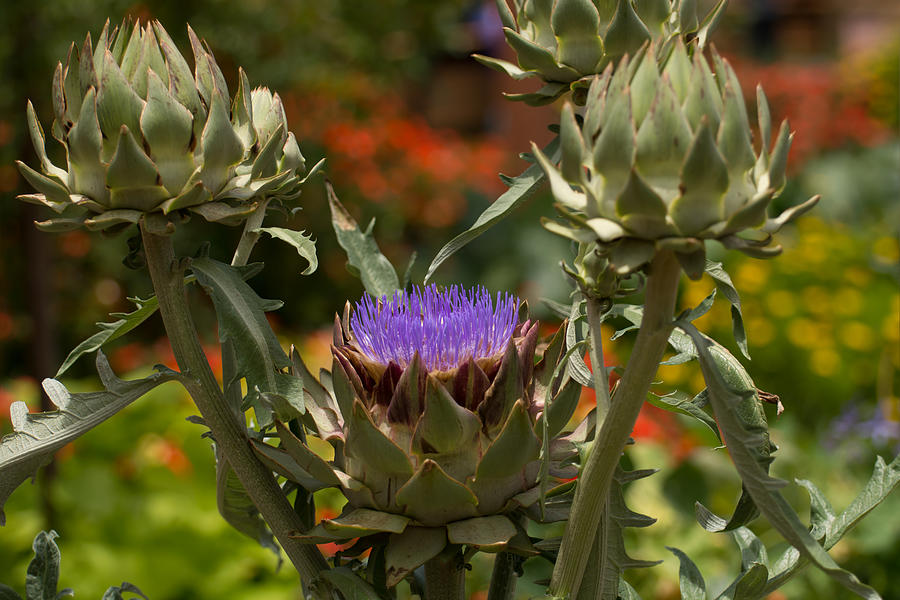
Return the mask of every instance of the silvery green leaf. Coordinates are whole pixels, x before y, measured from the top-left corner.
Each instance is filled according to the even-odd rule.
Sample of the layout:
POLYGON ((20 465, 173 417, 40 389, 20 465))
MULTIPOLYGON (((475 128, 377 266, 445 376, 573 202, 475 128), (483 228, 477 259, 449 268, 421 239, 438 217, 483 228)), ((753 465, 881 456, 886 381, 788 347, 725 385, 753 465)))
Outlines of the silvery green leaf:
MULTIPOLYGON (((823 523, 826 533, 823 545, 826 550, 831 548, 867 514, 881 503, 900 483, 900 454, 888 465, 881 457, 877 457, 873 474, 863 489, 845 510, 832 519, 828 519, 828 502, 823 498, 812 501, 813 484, 804 485, 811 494, 811 517, 813 529, 816 530, 816 513, 820 515, 818 520, 823 523)), ((809 560, 792 547, 787 550, 772 566, 772 574, 765 588, 765 594, 777 589, 807 565, 809 560)))
POLYGON ((56 379, 44 379, 43 384, 44 390, 59 410, 30 414, 24 402, 14 402, 9 409, 14 432, 0 440, 0 526, 6 522, 1 507, 14 489, 27 479, 34 476, 39 468, 45 464, 58 449, 104 421, 135 400, 161 384, 176 379, 179 374, 168 370, 152 374, 144 379, 124 381, 115 376, 102 352, 97 353, 97 370, 105 387, 104 391, 72 394, 56 379))
POLYGON ((137 309, 129 313, 114 313, 111 315, 120 319, 109 323, 96 323, 101 330, 83 341, 70 352, 56 373, 55 377, 61 377, 75 361, 83 355, 97 350, 106 344, 114 340, 135 328, 156 312, 158 308, 158 300, 154 295, 145 300, 136 297, 129 299, 136 305, 137 309))
POLYGON ((381 252, 372 234, 373 220, 366 231, 362 231, 357 223, 336 196, 330 183, 326 182, 332 225, 339 243, 348 256, 348 269, 360 278, 366 291, 376 298, 393 294, 399 287, 399 277, 390 262, 381 252))
POLYGON ((60 565, 60 551, 54 540, 58 535, 54 530, 49 532, 41 531, 35 538, 33 542, 34 557, 27 567, 26 580, 26 600, 56 600, 60 565))
POLYGON ((101 599, 102 600, 124 600, 124 594, 129 593, 148 600, 147 598, 137 586, 128 582, 124 582, 119 586, 113 586, 107 589, 101 599))
MULTIPOLYGON (((424 280, 425 284, 429 281, 438 267, 451 256, 464 246, 511 213, 517 207, 545 181, 544 170, 538 165, 531 165, 521 174, 513 179, 509 189, 488 207, 465 232, 458 235, 441 248, 429 267, 424 280)), ((551 163, 555 164, 560 157, 558 136, 542 150, 551 163)))
POLYGON ((262 227, 253 231, 257 232, 264 232, 275 238, 285 242, 293 246, 297 251, 299 255, 308 261, 308 267, 300 274, 307 275, 313 274, 317 267, 317 258, 314 239, 313 241, 310 235, 306 235, 305 232, 276 227, 262 227))
POLYGON ((702 334, 690 323, 678 320, 677 324, 692 338, 698 351, 701 368, 709 389, 709 397, 734 464, 756 506, 778 532, 807 559, 828 575, 861 597, 871 600, 881 599, 875 590, 859 581, 855 575, 841 568, 811 535, 796 513, 779 492, 786 482, 772 478, 760 463, 759 448, 759 432, 748 428, 739 415, 739 405, 751 392, 747 390, 737 392, 728 383, 713 358, 710 350, 716 343, 702 334))
MULTIPOLYGON (((198 282, 212 298, 219 325, 219 338, 222 343, 230 340, 240 352, 235 352, 237 362, 235 375, 247 379, 248 399, 257 413, 257 420, 263 427, 272 423, 271 404, 277 404, 282 421, 287 421, 305 412, 301 380, 282 371, 292 365, 265 318, 265 312, 281 307, 281 301, 266 300, 259 297, 243 279, 241 271, 228 265, 206 257, 192 259, 191 268, 198 282), (270 394, 282 398, 284 402, 265 402, 260 394, 270 394), (288 410, 287 414, 280 414, 284 410, 288 410)), ((226 381, 226 386, 234 382, 226 381)))
POLYGON ((721 437, 715 419, 702 409, 703 403, 699 397, 691 397, 678 392, 675 392, 661 396, 651 393, 648 394, 647 401, 653 405, 674 412, 690 416, 696 419, 705 425, 716 437, 721 445, 722 442, 721 437))
POLYGON ((713 279, 717 288, 731 304, 731 312, 733 328, 733 334, 736 342, 743 355, 749 360, 750 358, 741 310, 741 303, 739 295, 729 275, 724 269, 721 263, 711 261, 707 261, 706 266, 706 271, 713 279))

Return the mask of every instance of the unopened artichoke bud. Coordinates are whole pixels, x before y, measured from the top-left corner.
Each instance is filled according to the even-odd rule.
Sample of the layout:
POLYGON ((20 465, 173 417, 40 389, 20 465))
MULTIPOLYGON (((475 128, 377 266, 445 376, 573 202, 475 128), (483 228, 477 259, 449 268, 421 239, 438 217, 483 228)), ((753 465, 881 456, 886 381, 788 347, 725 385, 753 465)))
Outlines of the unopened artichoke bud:
POLYGON ((324 522, 300 538, 313 542, 351 538, 382 532, 392 532, 391 543, 402 543, 402 535, 436 538, 422 548, 421 563, 440 551, 446 543, 474 545, 486 550, 509 549, 518 527, 505 515, 533 504, 539 497, 542 436, 561 442, 548 447, 548 477, 576 475, 572 468, 560 470, 560 456, 575 448, 557 437, 577 404, 580 386, 571 379, 564 386, 553 377, 563 353, 564 334, 558 333, 535 364, 538 324, 532 321, 518 322, 519 299, 507 294, 493 297, 482 287, 467 291, 457 286, 441 290, 434 285, 377 299, 366 296, 336 324, 332 377, 333 401, 320 390, 310 390, 310 411, 320 435, 335 445, 334 473, 349 501, 342 517, 324 522), (546 429, 542 421, 544 405, 555 407, 548 414, 546 429))
POLYGON ((574 261, 574 269, 563 263, 563 267, 566 273, 575 280, 583 294, 589 297, 599 299, 609 299, 619 296, 623 289, 621 277, 611 266, 602 248, 594 243, 589 244, 581 244, 577 255, 574 261))
POLYGON ((103 29, 95 49, 89 34, 80 50, 72 44, 66 64, 58 63, 53 80, 54 119, 50 133, 66 148, 66 168, 53 165, 46 151, 44 133, 30 101, 26 109, 32 143, 40 160, 40 172, 18 161, 21 174, 39 193, 19 198, 50 207, 60 216, 37 224, 44 230, 66 230, 84 226, 90 230, 118 229, 139 221, 145 214, 158 232, 170 232, 193 212, 211 221, 236 224, 244 220, 264 199, 287 200, 297 197, 305 169, 304 160, 294 135, 288 131, 284 109, 279 97, 263 87, 251 90, 246 74, 240 69, 237 93, 231 100, 224 78, 208 47, 187 27, 195 60, 193 71, 159 22, 103 29))
MULTIPOLYGON (((544 86, 536 92, 506 95, 511 99, 534 105, 550 103, 571 89, 582 90, 585 79, 600 73, 608 66, 616 63, 625 55, 635 56, 647 43, 656 48, 658 56, 666 56, 675 40, 689 37, 696 40, 696 47, 702 49, 725 9, 728 0, 720 0, 703 19, 699 18, 696 0, 511 0, 496 0, 507 42, 517 55, 518 66, 503 60, 477 55, 477 60, 518 80, 536 76, 544 80, 544 86)), ((575 94, 572 98, 579 104, 583 104, 583 94, 575 94)))
POLYGON ((595 242, 605 250, 608 260, 619 275, 634 272, 652 259, 657 250, 674 250, 688 275, 697 279, 704 272, 705 240, 713 239, 756 258, 780 254, 780 246, 769 246, 773 233, 818 202, 818 195, 769 219, 768 207, 784 186, 787 157, 792 135, 786 120, 773 138, 770 110, 761 87, 757 89, 760 140, 754 149, 748 115, 738 79, 730 65, 713 51, 713 69, 699 51, 690 58, 680 41, 660 69, 652 49, 631 63, 626 56, 614 73, 596 77, 590 88, 583 122, 578 121, 570 104, 563 109, 561 126, 562 161, 556 167, 535 147, 534 152, 548 176, 558 209, 568 223, 544 222, 547 229, 580 242, 595 242))

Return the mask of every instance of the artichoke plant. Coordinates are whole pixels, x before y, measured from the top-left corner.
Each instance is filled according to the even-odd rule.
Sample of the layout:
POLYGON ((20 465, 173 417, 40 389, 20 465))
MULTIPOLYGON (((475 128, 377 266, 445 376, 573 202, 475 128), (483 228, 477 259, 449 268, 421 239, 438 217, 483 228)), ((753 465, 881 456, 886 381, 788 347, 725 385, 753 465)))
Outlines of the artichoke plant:
MULTIPOLYGON (((496 0, 507 43, 516 53, 518 65, 494 58, 475 55, 480 62, 518 79, 538 76, 545 84, 536 92, 506 95, 511 99, 524 101, 533 105, 550 103, 571 89, 582 90, 585 79, 601 72, 607 65, 617 62, 626 54, 633 55, 648 42, 661 51, 666 51, 676 39, 691 37, 702 47, 724 11, 728 0, 719 0, 704 18, 699 17, 697 0, 513 0, 513 8, 504 0, 496 0)), ((582 104, 583 94, 575 94, 576 102, 582 104)))
POLYGON ((441 291, 433 285, 374 301, 368 295, 336 321, 330 389, 313 383, 295 353, 295 366, 307 389, 309 414, 320 437, 334 445, 334 463, 327 463, 308 450, 287 428, 277 425, 283 449, 259 443, 254 446, 275 470, 311 490, 328 485, 340 487, 349 501, 342 515, 298 536, 310 542, 339 541, 363 536, 363 549, 386 540, 387 574, 389 586, 451 544, 491 551, 510 550, 536 554, 519 522, 527 513, 540 520, 537 500, 572 487, 555 477, 575 477, 575 467, 561 464, 575 456, 572 440, 558 436, 577 405, 581 385, 559 374, 564 336, 560 333, 547 345, 537 365, 534 360, 538 336, 537 322, 518 323, 518 299, 509 295, 492 297, 483 288, 467 291, 455 286, 441 291), (403 547, 418 549, 412 558, 401 559, 403 547))
POLYGON ((632 59, 624 56, 614 73, 611 65, 591 82, 583 119, 577 118, 571 105, 564 107, 560 132, 562 152, 559 166, 553 165, 535 145, 533 149, 550 182, 557 207, 567 223, 544 221, 547 229, 580 242, 596 244, 595 251, 606 258, 617 275, 632 273, 650 261, 657 250, 673 249, 689 277, 701 276, 706 262, 704 240, 713 239, 758 258, 779 254, 780 246, 767 247, 776 231, 819 201, 816 196, 769 219, 768 207, 782 190, 791 135, 787 121, 783 122, 773 142, 771 117, 764 91, 757 89, 760 142, 754 150, 748 114, 737 77, 730 65, 713 50, 711 66, 700 50, 689 56, 685 45, 678 41, 661 68, 652 47, 632 59))
POLYGON ((237 93, 231 101, 224 77, 208 47, 187 27, 194 56, 194 73, 159 21, 143 26, 104 28, 94 50, 89 33, 80 50, 72 44, 65 67, 59 62, 53 78, 54 119, 50 134, 66 148, 66 168, 57 167, 48 157, 43 130, 30 101, 26 109, 31 139, 40 161, 40 172, 18 161, 21 174, 39 193, 19 197, 51 208, 60 216, 37 224, 41 229, 58 231, 82 227, 98 230, 124 227, 152 214, 145 223, 159 232, 172 232, 176 223, 194 213, 211 221, 238 224, 254 211, 263 199, 288 200, 298 195, 305 167, 297 140, 288 130, 282 101, 265 87, 251 90, 246 74, 240 69, 237 93))

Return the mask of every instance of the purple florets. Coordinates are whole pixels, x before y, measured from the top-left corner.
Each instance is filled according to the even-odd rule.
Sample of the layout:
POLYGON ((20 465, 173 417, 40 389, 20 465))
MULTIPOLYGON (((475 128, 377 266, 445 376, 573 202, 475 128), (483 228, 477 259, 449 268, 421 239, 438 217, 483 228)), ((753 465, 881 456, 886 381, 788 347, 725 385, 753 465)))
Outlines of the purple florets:
POLYGON ((518 298, 509 294, 497 293, 494 301, 486 289, 480 286, 468 291, 456 285, 440 290, 433 284, 424 288, 416 287, 410 292, 398 291, 391 297, 385 296, 376 302, 367 293, 356 305, 356 309, 350 319, 351 331, 360 350, 372 360, 385 364, 392 361, 405 368, 418 352, 428 370, 447 370, 457 367, 470 357, 476 359, 489 357, 503 351, 512 336, 518 320, 518 298))

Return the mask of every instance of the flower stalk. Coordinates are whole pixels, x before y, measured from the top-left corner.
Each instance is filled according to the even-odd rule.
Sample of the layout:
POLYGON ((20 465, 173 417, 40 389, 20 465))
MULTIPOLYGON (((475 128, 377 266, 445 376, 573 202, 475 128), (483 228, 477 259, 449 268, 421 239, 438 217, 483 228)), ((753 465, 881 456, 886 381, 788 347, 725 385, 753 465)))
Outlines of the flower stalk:
POLYGON ((445 551, 425 563, 426 595, 428 600, 465 600, 465 576, 466 570, 463 565, 460 553, 458 551, 448 555, 445 551))
POLYGON ((509 552, 500 552, 495 557, 488 595, 488 600, 513 600, 515 596, 515 592, 518 578, 516 571, 517 564, 520 559, 514 554, 509 552))
MULTIPOLYGON (((647 282, 644 314, 633 351, 618 389, 593 443, 590 453, 579 479, 570 517, 562 542, 549 589, 551 595, 559 597, 572 597, 578 589, 590 555, 585 549, 592 547, 607 499, 615 468, 636 421, 666 347, 667 341, 673 327, 672 320, 681 268, 673 252, 660 251, 650 265, 647 282)), ((591 319, 590 314, 598 309, 589 302, 588 306, 592 329, 597 318, 591 319)))
POLYGON ((304 582, 311 582, 320 571, 327 569, 328 565, 315 546, 304 545, 289 537, 288 533, 303 529, 300 517, 292 508, 271 472, 253 454, 244 428, 227 402, 205 357, 185 296, 182 267, 177 261, 170 236, 161 236, 148 232, 141 221, 141 230, 147 265, 159 304, 159 308, 171 346, 179 368, 185 376, 182 381, 200 411, 216 442, 262 516, 270 527, 304 582))

